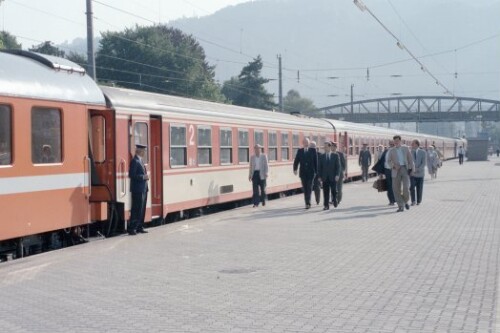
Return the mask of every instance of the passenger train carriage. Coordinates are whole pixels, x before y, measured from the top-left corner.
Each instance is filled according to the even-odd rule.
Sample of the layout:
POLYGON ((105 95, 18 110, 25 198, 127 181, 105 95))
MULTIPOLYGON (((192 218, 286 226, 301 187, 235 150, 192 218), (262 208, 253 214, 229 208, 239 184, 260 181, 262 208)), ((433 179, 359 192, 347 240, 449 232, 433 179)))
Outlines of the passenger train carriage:
MULTIPOLYGON (((90 230, 108 235, 112 230, 123 231, 130 214, 130 200, 128 169, 137 142, 148 146, 145 162, 150 177, 146 221, 161 220, 193 209, 251 198, 251 184, 248 180, 248 162, 254 143, 264 145, 270 164, 267 194, 280 193, 300 188, 300 180, 292 172, 293 159, 304 137, 309 137, 321 147, 325 140, 339 141, 345 148, 348 156, 348 178, 361 175, 357 160, 361 144, 367 142, 372 152, 378 144, 386 144, 395 132, 387 129, 332 120, 300 117, 279 113, 112 87, 100 87, 77 65, 64 59, 22 51, 7 51, 0 54, 0 253, 16 252, 20 256, 71 243, 75 237, 85 237, 90 230)), ((424 146, 434 143, 446 158, 453 158, 460 140, 398 131, 408 143, 414 138, 420 138, 424 146)))

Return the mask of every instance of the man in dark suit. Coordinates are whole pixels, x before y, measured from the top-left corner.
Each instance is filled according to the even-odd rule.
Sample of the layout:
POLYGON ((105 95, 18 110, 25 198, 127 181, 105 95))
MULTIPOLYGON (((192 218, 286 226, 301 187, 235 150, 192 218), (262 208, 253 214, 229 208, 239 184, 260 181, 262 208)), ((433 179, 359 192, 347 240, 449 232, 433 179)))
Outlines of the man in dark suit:
POLYGON ((423 190, 423 186, 425 173, 425 167, 427 163, 426 159, 427 155, 425 151, 420 148, 420 143, 418 139, 414 139, 411 144, 412 149, 411 151, 414 161, 414 168, 410 176, 410 194, 412 203, 411 204, 412 206, 416 204, 420 205, 422 201, 423 190))
MULTIPOLYGON (((385 147, 382 153, 377 157, 379 157, 377 161, 372 168, 373 171, 377 172, 377 174, 381 180, 385 178, 387 185, 387 194, 389 201, 389 205, 395 205, 395 200, 392 188, 392 183, 391 168, 387 164, 387 155, 389 151, 389 147, 385 147)), ((391 140, 390 147, 394 146, 391 140)))
POLYGON ((340 203, 342 199, 343 189, 343 185, 344 175, 347 179, 347 163, 346 156, 343 151, 342 153, 342 148, 341 146, 339 150, 337 150, 337 143, 333 142, 332 143, 332 152, 337 153, 339 157, 340 167, 339 179, 337 182, 336 190, 337 190, 336 196, 337 200, 337 204, 341 204, 340 203))
POLYGON ((316 148, 309 148, 309 139, 304 137, 303 142, 303 147, 298 150, 294 161, 293 168, 294 174, 297 175, 297 171, 300 165, 299 173, 298 173, 302 183, 304 193, 305 203, 305 208, 308 209, 311 207, 311 200, 312 185, 314 178, 317 173, 318 160, 316 148))
POLYGON ((136 144, 136 148, 135 155, 130 164, 129 171, 130 185, 130 189, 132 200, 130 223, 128 230, 129 235, 135 235, 138 233, 148 233, 144 228, 144 223, 148 189, 148 183, 149 177, 143 161, 146 150, 146 145, 136 144))
POLYGON ((332 201, 335 208, 338 204, 336 195, 337 193, 337 188, 336 183, 338 182, 341 170, 340 164, 340 160, 338 154, 331 151, 332 144, 329 142, 325 142, 325 153, 320 156, 318 172, 319 178, 323 184, 324 202, 324 206, 323 210, 329 210, 329 201, 330 191, 332 194, 332 201))
MULTIPOLYGON (((314 192, 314 197, 316 201, 316 202, 318 206, 320 202, 321 190, 320 182, 318 178, 318 177, 317 173, 313 180, 312 189, 313 194, 314 192)), ((321 155, 321 154, 318 147, 317 146, 315 141, 310 141, 309 146, 309 148, 313 148, 317 150, 318 160, 318 162, 321 155)))
POLYGON ((363 147, 359 154, 359 166, 361 167, 362 171, 362 181, 365 182, 368 180, 368 169, 371 164, 371 154, 368 148, 368 144, 367 143, 363 143, 363 147))

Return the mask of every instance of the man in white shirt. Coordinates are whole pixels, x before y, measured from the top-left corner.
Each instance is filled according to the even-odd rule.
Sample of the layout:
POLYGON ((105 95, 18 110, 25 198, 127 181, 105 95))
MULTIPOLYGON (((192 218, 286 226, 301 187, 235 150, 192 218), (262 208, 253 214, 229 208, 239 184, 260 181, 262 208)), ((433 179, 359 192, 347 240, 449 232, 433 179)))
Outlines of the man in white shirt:
POLYGON ((262 153, 262 146, 257 143, 254 147, 255 154, 251 156, 249 166, 249 181, 252 181, 253 189, 253 208, 257 207, 261 201, 264 207, 265 203, 266 193, 265 191, 266 187, 266 181, 268 174, 269 169, 267 156, 262 153))
POLYGON ((461 145, 458 149, 459 164, 462 165, 464 160, 465 150, 461 145))

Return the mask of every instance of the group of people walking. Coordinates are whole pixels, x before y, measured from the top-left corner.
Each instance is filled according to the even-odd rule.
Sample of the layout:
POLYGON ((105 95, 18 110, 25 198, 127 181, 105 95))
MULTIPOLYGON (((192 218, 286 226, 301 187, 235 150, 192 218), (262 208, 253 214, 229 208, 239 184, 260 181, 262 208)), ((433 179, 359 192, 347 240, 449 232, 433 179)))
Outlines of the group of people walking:
MULTIPOLYGON (((420 147, 420 143, 418 139, 413 140, 410 148, 402 143, 401 135, 395 135, 387 147, 379 146, 374 157, 375 161, 372 170, 376 171, 380 179, 386 182, 389 205, 398 205, 397 212, 402 212, 414 205, 418 205, 422 203, 425 168, 427 167, 432 178, 437 178, 437 170, 441 164, 439 152, 434 146, 430 146, 426 151, 420 147)), ((323 193, 323 210, 329 210, 331 204, 335 208, 339 205, 342 199, 342 187, 344 177, 347 173, 347 160, 345 155, 339 148, 336 142, 330 141, 324 142, 323 153, 320 153, 314 141, 304 138, 302 143, 303 147, 297 151, 293 165, 293 171, 301 180, 304 195, 305 209, 310 209, 313 193, 317 206, 320 202, 321 189, 323 193)), ((265 206, 265 189, 269 168, 266 155, 261 153, 262 147, 256 144, 254 154, 250 160, 249 180, 253 182, 253 202, 255 208, 261 203, 265 206)), ((363 144, 358 161, 362 171, 362 182, 368 181, 369 168, 372 163, 372 156, 367 144, 363 144)))
MULTIPOLYGON (((390 205, 398 205, 398 213, 410 208, 409 199, 412 205, 419 205, 422 201, 424 177, 426 165, 432 178, 437 178, 437 170, 441 164, 440 153, 434 146, 430 146, 427 152, 421 148, 419 140, 413 140, 410 147, 402 144, 400 135, 395 135, 387 148, 380 145, 377 149, 372 170, 376 171, 380 179, 385 179, 387 187, 387 195, 390 205)), ((336 208, 342 200, 343 179, 347 174, 347 158, 336 142, 328 141, 324 143, 324 152, 320 153, 314 141, 304 138, 303 147, 298 150, 293 163, 293 172, 300 177, 304 194, 305 209, 310 209, 312 193, 314 192, 316 204, 320 204, 321 188, 323 192, 323 210, 329 210, 331 205, 336 208)), ((144 229, 144 220, 148 190, 148 176, 143 160, 147 147, 137 143, 135 155, 130 164, 129 175, 131 182, 130 188, 132 196, 131 219, 127 232, 131 235, 148 232, 144 229)), ((249 162, 249 174, 248 179, 252 182, 253 194, 252 199, 254 208, 266 204, 266 183, 269 172, 268 157, 262 153, 263 146, 256 144, 249 162)), ((369 168, 372 163, 372 156, 367 144, 363 143, 358 162, 361 168, 363 183, 368 180, 369 168)), ((464 148, 460 146, 458 150, 459 162, 462 165, 465 152, 464 148)))
POLYGON ((371 170, 376 171, 380 179, 384 179, 387 183, 387 196, 389 201, 389 205, 398 205, 397 212, 401 212, 405 209, 410 209, 410 199, 411 201, 411 206, 418 205, 422 203, 425 168, 427 167, 432 179, 437 178, 437 170, 441 165, 441 161, 440 152, 432 145, 428 147, 426 151, 420 147, 420 142, 416 139, 411 142, 411 146, 402 145, 400 135, 395 135, 389 143, 389 147, 385 147, 380 157, 371 170))
POLYGON ((303 143, 303 147, 298 150, 294 160, 293 169, 294 173, 300 177, 304 193, 305 206, 306 210, 311 208, 311 200, 312 192, 314 191, 317 206, 320 202, 320 192, 322 187, 323 195, 323 210, 330 210, 330 203, 336 208, 340 203, 342 199, 342 192, 343 178, 347 171, 347 166, 345 154, 338 150, 338 143, 331 141, 324 142, 324 154, 319 152, 314 141, 311 142, 308 138, 304 138, 303 143))

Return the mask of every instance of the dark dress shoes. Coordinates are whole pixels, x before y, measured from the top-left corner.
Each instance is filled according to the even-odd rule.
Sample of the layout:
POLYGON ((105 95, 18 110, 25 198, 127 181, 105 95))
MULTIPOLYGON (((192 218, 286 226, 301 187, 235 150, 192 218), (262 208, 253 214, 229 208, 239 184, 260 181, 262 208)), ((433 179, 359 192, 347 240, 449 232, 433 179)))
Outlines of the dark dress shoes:
POLYGON ((403 212, 404 210, 404 208, 403 207, 399 207, 397 211, 395 212, 403 212))
POLYGON ((323 210, 329 210, 329 207, 324 207, 323 210))
POLYGON ((127 234, 132 235, 137 235, 137 232, 134 230, 132 230, 127 232, 129 233, 127 234))
POLYGON ((408 211, 410 208, 409 204, 407 203, 406 202, 405 207, 408 211))
POLYGON ((140 229, 136 231, 138 232, 136 233, 144 233, 142 234, 147 233, 148 233, 148 231, 144 229, 140 229))

